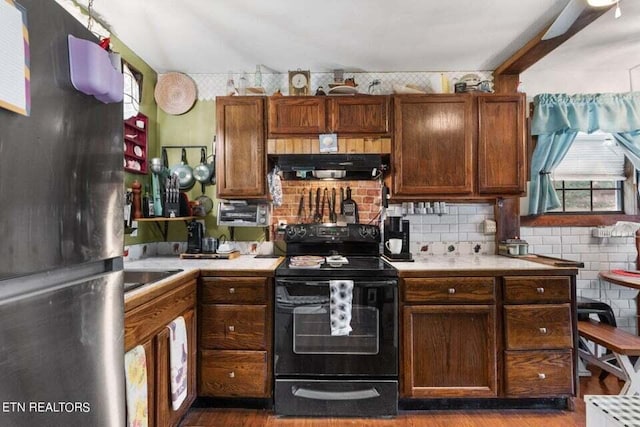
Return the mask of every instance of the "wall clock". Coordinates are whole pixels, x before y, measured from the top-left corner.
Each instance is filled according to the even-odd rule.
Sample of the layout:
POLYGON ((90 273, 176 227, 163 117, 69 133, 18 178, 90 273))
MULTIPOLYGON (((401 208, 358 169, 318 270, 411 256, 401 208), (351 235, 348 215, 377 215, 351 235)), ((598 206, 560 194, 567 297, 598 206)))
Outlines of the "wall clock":
POLYGON ((295 71, 289 71, 289 95, 303 96, 310 94, 310 71, 304 71, 299 69, 295 71))

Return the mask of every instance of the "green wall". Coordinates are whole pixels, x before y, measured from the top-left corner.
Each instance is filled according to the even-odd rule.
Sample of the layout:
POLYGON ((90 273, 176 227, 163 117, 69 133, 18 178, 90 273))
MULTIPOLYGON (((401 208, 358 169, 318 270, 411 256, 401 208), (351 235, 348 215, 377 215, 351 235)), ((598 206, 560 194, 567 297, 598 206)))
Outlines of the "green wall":
MULTIPOLYGON (((158 139, 155 154, 160 157, 161 147, 196 146, 206 146, 208 156, 212 153, 214 137, 216 132, 215 109, 215 100, 202 101, 198 100, 190 111, 181 115, 174 115, 166 114, 159 107, 157 111, 158 127, 158 139)), ((217 199, 215 197, 215 186, 205 186, 205 194, 214 200, 214 210, 205 217, 206 235, 217 237, 224 235, 229 238, 230 234, 227 227, 217 227, 216 222, 217 199)), ((233 239, 243 241, 264 240, 264 230, 260 229, 237 227, 233 239)), ((183 222, 169 224, 168 241, 186 241, 186 230, 183 222)), ((194 166, 200 163, 200 149, 190 147, 187 151, 187 158, 189 165, 194 166)), ((167 152, 170 166, 174 165, 180 162, 181 149, 168 148, 167 152)), ((200 184, 196 184, 188 193, 190 201, 202 194, 200 184)))
MULTIPOLYGON (((112 35, 111 42, 113 50, 120 53, 122 58, 143 74, 143 82, 142 95, 140 107, 140 112, 148 117, 148 142, 149 157, 151 157, 157 143, 157 106, 155 102, 153 93, 157 79, 157 73, 139 57, 118 39, 112 35)), ((137 237, 132 237, 126 234, 124 244, 126 245, 156 241, 161 239, 160 235, 151 224, 140 224, 137 237)), ((146 175, 138 174, 125 173, 125 179, 123 190, 130 188, 133 181, 138 180, 143 186, 146 184, 150 186, 150 176, 146 175)))

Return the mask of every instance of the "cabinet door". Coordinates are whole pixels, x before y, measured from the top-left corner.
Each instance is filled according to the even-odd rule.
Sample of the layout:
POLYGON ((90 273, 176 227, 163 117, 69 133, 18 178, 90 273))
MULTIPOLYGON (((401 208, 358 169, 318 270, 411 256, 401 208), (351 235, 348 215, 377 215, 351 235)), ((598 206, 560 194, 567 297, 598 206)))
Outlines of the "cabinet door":
POLYGON ((389 110, 390 98, 387 96, 357 96, 353 97, 339 97, 329 99, 329 105, 330 127, 331 131, 341 134, 387 134, 389 131, 389 110))
POLYGON ((393 185, 395 196, 436 196, 469 195, 473 190, 473 138, 475 127, 473 112, 473 98, 468 95, 401 95, 394 97, 395 122, 394 133, 393 185))
POLYGON ((264 124, 264 97, 218 97, 216 101, 217 125, 217 157, 216 161, 217 177, 217 194, 219 198, 266 198, 266 162, 264 124))
POLYGON ((525 101, 524 94, 518 95, 478 95, 478 117, 479 123, 478 146, 478 193, 483 194, 518 194, 524 192, 526 178, 525 155, 525 113, 524 109, 525 101))
POLYGON ((495 309, 493 305, 466 305, 405 306, 403 310, 403 361, 401 383, 402 397, 428 397, 437 398, 460 397, 491 397, 497 395, 496 338, 495 309))
POLYGON ((316 135, 326 131, 326 101, 324 97, 305 97, 270 97, 268 103, 268 130, 269 136, 286 135, 316 135))
POLYGON ((156 368, 156 417, 158 426, 177 426, 179 422, 189 409, 196 397, 197 378, 196 373, 196 324, 195 311, 192 309, 182 315, 185 321, 187 332, 187 344, 188 348, 187 363, 187 396, 185 400, 177 411, 172 410, 170 367, 170 354, 169 349, 170 337, 168 328, 163 329, 156 337, 156 360, 157 364, 156 368))

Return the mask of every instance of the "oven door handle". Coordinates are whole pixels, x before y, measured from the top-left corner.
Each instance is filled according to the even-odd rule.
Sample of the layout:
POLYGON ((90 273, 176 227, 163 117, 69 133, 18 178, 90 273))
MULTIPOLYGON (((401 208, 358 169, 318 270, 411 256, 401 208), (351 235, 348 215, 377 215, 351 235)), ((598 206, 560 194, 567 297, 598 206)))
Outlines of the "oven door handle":
MULTIPOLYGON (((329 280, 318 281, 314 280, 309 281, 305 280, 291 279, 283 279, 277 278, 277 284, 289 285, 318 286, 329 286, 330 282, 329 280)), ((358 280, 354 280, 354 287, 372 287, 393 286, 397 286, 397 280, 365 281, 358 280)))
POLYGON ((361 390, 347 391, 327 391, 315 390, 307 388, 298 388, 294 387, 292 391, 293 396, 303 398, 318 400, 361 400, 380 397, 380 394, 375 387, 361 390))

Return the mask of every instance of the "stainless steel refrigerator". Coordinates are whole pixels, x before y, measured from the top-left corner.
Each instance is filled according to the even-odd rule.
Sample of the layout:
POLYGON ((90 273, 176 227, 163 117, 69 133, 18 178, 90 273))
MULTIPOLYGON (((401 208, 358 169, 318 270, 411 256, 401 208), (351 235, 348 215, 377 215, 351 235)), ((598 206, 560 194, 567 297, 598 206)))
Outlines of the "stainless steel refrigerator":
POLYGON ((31 115, 27 117, 0 108, 0 426, 124 426, 125 420, 123 353, 124 348, 122 262, 123 240, 123 133, 122 103, 105 104, 74 89, 70 82, 67 37, 70 33, 83 39, 98 40, 53 0, 16 0, 26 9, 30 47, 31 93, 31 115))

